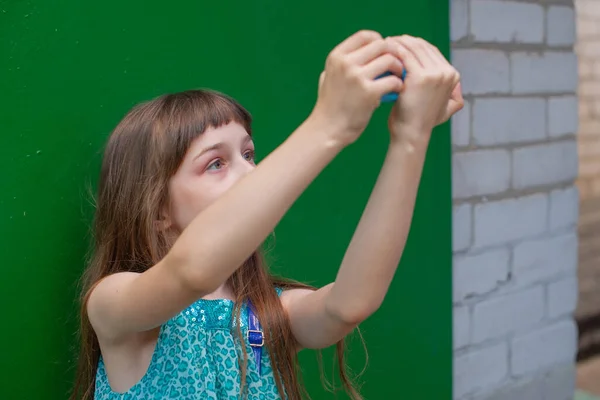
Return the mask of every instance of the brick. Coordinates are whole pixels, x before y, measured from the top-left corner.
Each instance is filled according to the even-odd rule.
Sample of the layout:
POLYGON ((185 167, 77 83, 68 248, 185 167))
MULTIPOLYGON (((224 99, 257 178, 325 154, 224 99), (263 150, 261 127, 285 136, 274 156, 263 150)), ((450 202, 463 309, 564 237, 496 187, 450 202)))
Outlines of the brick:
POLYGON ((594 104, 590 101, 586 101, 585 99, 582 99, 582 100, 578 102, 578 115, 579 119, 587 119, 591 117, 592 115, 592 104, 594 104))
POLYGON ((454 361, 454 373, 453 398, 459 398, 469 393, 496 385, 503 381, 508 373, 508 347, 506 343, 500 343, 495 345, 476 350, 470 351, 464 354, 457 356, 454 361))
POLYGON ((525 52, 516 52, 511 55, 511 66, 512 70, 511 83, 511 88, 514 93, 518 94, 533 93, 576 92, 578 83, 577 68, 577 59, 573 53, 569 52, 547 52, 541 55, 540 54, 525 52))
POLYGON ((600 160, 596 157, 591 157, 582 155, 580 161, 581 164, 579 170, 579 177, 587 177, 589 176, 594 177, 600 175, 600 160))
POLYGON ((544 10, 542 6, 537 4, 531 4, 508 1, 486 0, 480 0, 471 2, 471 33, 476 41, 489 42, 498 42, 507 43, 511 42, 524 43, 542 43, 544 31, 544 10))
POLYGON ((519 381, 512 381, 499 390, 493 391, 490 393, 475 397, 475 400, 547 400, 544 396, 544 382, 543 378, 533 376, 535 377, 519 381))
POLYGON ((578 139, 578 150, 579 158, 580 170, 582 169, 584 164, 588 162, 588 160, 594 160, 600 157, 600 136, 596 138, 592 138, 582 135, 578 139))
POLYGON ((581 177, 580 177, 576 183, 578 187, 578 190, 582 199, 587 199, 595 196, 595 192, 593 188, 593 184, 589 178, 581 177))
POLYGON ((465 100, 465 104, 464 108, 452 117, 451 122, 452 142, 454 146, 468 146, 470 142, 471 130, 471 108, 469 102, 465 100))
POLYGON ((542 193, 528 196, 478 204, 474 209, 474 247, 480 247, 497 245, 524 239, 541 233, 546 230, 546 220, 549 203, 547 196, 542 193))
POLYGON ((583 136, 584 135, 589 135, 593 137, 597 137, 600 133, 600 120, 594 119, 593 120, 589 120, 581 121, 579 125, 579 134, 583 136))
POLYGON ((472 210, 472 206, 469 204, 462 204, 453 207, 453 251, 455 252, 465 250, 471 245, 472 239, 472 216, 471 218, 472 210))
POLYGON ((598 183, 599 179, 598 177, 590 177, 580 176, 578 179, 577 184, 580 195, 582 201, 595 197, 598 192, 599 187, 597 183, 598 183))
POLYGON ((514 376, 521 376, 549 369, 554 365, 561 364, 573 363, 575 358, 577 342, 577 329, 573 320, 569 319, 554 324, 513 339, 511 345, 511 371, 514 376))
POLYGON ((600 150, 600 137, 592 139, 581 134, 578 146, 580 169, 580 176, 581 174, 581 170, 585 168, 585 164, 586 164, 590 161, 594 161, 598 158, 600 150))
POLYGON ((582 16, 589 18, 593 20, 597 17, 600 17, 600 4, 595 0, 577 0, 577 6, 582 16))
MULTIPOLYGON (((597 81, 600 76, 600 62, 597 62, 593 64, 592 75, 591 79, 594 81, 597 81)), ((593 99, 595 105, 598 101, 598 97, 597 97, 593 99)), ((584 85, 588 82, 584 83, 582 84, 584 85)), ((597 110, 597 107, 595 107, 595 110, 597 110)))
POLYGON ((596 196, 600 195, 600 178, 599 180, 597 176, 590 179, 589 178, 590 191, 590 195, 595 196, 596 196))
POLYGON ((573 7, 550 6, 547 12, 547 43, 550 45, 561 45, 570 46, 574 44, 576 36, 575 21, 576 21, 573 7))
POLYGON ((583 43, 582 46, 589 46, 593 49, 593 53, 588 56, 579 56, 588 62, 591 66, 591 72, 589 76, 585 79, 581 79, 580 82, 581 82, 580 86, 585 87, 591 83, 595 83, 600 75, 600 38, 597 42, 589 43, 583 43))
POLYGON ((578 143, 578 149, 580 160, 583 160, 583 164, 587 162, 587 160, 595 160, 600 158, 600 136, 593 138, 586 137, 582 135, 578 143))
POLYGON ((585 157, 594 156, 598 154, 596 147, 600 141, 600 134, 596 137, 592 135, 588 134, 579 134, 578 137, 578 150, 580 158, 585 157))
POLYGON ((476 295, 482 295, 492 291, 500 284, 509 280, 509 260, 510 254, 508 249, 497 249, 488 251, 484 253, 473 255, 458 255, 454 256, 453 265, 453 297, 455 302, 459 302, 476 295))
POLYGON ((528 285, 535 282, 542 282, 561 275, 574 273, 577 266, 577 235, 574 229, 573 231, 556 236, 543 238, 520 243, 513 248, 513 263, 512 272, 514 280, 520 285, 528 285))
POLYGON ((590 82, 587 82, 584 84, 579 85, 579 94, 580 98, 598 98, 600 95, 600 82, 594 81, 590 82))
POLYGON ((475 305, 473 313, 473 326, 472 339, 473 343, 478 343, 516 332, 521 332, 540 322, 543 318, 545 313, 544 290, 543 286, 537 286, 526 290, 496 297, 481 302, 475 305))
POLYGON ((578 122, 579 118, 578 111, 578 98, 575 96, 564 96, 558 97, 550 98, 548 102, 548 132, 551 137, 555 137, 568 134, 576 134, 578 127, 578 122))
POLYGON ((468 0, 452 0, 450 3, 450 10, 451 14, 450 21, 450 36, 452 41, 457 41, 461 39, 466 38, 468 34, 468 0))
POLYGON ((544 144, 517 149, 513 152, 512 167, 512 186, 516 189, 522 189, 536 186, 575 180, 578 173, 578 162, 577 143, 574 139, 555 143, 544 144))
POLYGON ((548 317, 553 319, 562 316, 572 314, 576 308, 578 296, 578 282, 576 276, 573 276, 548 284, 547 303, 548 308, 547 313, 548 317))
MULTIPOLYGON (((580 42, 586 40, 590 40, 590 38, 595 38, 600 32, 600 28, 597 23, 597 20, 592 18, 588 19, 582 18, 578 18, 577 23, 577 36, 580 42)), ((577 0, 578 2, 581 0, 577 0)))
POLYGON ((489 145, 526 142, 543 139, 546 135, 546 107, 545 100, 541 98, 498 98, 494 99, 479 99, 474 102, 473 109, 473 136, 475 144, 484 146, 489 145))
POLYGON ((555 368, 546 375, 544 385, 544 400, 572 400, 576 389, 576 369, 572 362, 571 363, 555 368))
MULTIPOLYGON (((597 97, 592 103, 591 101, 592 111, 592 115, 596 118, 600 116, 600 102, 597 97)), ((598 97, 600 97, 599 95, 598 97)), ((600 79, 600 76, 599 77, 600 79)))
POLYGON ((600 43, 597 39, 589 40, 583 40, 577 43, 577 53, 580 57, 585 58, 589 58, 593 60, 597 60, 600 56, 600 43))
POLYGON ((596 197, 600 196, 600 181, 597 176, 590 179, 589 178, 590 192, 590 197, 596 197))
POLYGON ((551 231, 567 227, 572 227, 577 224, 579 217, 579 197, 577 188, 573 185, 572 187, 553 191, 550 195, 550 219, 549 223, 551 231))
POLYGON ((600 96, 596 96, 596 97, 592 99, 584 100, 584 102, 588 104, 590 108, 590 113, 593 119, 595 120, 599 120, 600 118, 600 96))
POLYGON ((453 347, 455 350, 467 346, 470 342, 470 333, 471 319, 469 309, 467 306, 460 306, 458 307, 454 307, 453 312, 453 347))
POLYGON ((591 77, 593 72, 593 62, 589 61, 582 57, 580 57, 579 60, 578 68, 578 72, 580 79, 583 79, 591 77))
POLYGON ((473 94, 508 93, 510 90, 509 69, 510 70, 508 57, 504 52, 496 50, 470 49, 458 49, 453 52, 453 64, 461 74, 462 84, 462 89, 464 94, 473 94))
POLYGON ((511 173, 510 168, 511 161, 509 151, 502 149, 497 150, 479 150, 466 152, 454 153, 453 158, 452 174, 453 198, 465 198, 469 197, 503 192, 510 187, 510 177, 511 173))

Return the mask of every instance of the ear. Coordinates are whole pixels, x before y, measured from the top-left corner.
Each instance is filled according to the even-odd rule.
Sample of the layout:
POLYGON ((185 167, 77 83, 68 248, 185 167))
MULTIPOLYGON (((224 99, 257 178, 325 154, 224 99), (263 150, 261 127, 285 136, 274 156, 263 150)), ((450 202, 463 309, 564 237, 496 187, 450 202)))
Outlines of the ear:
POLYGON ((157 231, 167 231, 171 228, 172 224, 169 221, 165 220, 158 220, 154 222, 154 226, 157 231))
POLYGON ((158 217, 154 222, 154 227, 159 231, 166 231, 170 230, 173 226, 173 224, 171 216, 169 212, 168 207, 163 207, 158 217))

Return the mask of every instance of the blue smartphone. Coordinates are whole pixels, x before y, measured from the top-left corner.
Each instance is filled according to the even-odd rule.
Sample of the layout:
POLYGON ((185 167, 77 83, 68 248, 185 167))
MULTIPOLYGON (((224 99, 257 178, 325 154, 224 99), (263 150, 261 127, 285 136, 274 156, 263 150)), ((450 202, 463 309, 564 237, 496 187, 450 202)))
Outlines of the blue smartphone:
MULTIPOLYGON (((394 92, 390 92, 382 96, 381 102, 395 102, 398 98, 398 93, 394 92)), ((388 72, 382 74, 375 79, 378 79, 387 76, 391 75, 392 73, 388 71, 388 72)), ((406 76, 406 69, 403 69, 401 79, 404 80, 406 76)))

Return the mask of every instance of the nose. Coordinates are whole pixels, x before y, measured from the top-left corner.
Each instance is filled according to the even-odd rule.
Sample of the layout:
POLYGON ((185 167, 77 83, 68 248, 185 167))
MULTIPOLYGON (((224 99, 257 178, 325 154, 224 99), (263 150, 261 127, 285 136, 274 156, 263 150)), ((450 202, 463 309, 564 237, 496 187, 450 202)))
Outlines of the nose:
POLYGON ((256 168, 256 165, 252 162, 248 162, 248 161, 244 159, 243 164, 242 171, 244 175, 252 171, 256 168))
POLYGON ((239 178, 240 179, 255 169, 256 165, 242 157, 238 160, 236 160, 235 170, 236 182, 239 178))

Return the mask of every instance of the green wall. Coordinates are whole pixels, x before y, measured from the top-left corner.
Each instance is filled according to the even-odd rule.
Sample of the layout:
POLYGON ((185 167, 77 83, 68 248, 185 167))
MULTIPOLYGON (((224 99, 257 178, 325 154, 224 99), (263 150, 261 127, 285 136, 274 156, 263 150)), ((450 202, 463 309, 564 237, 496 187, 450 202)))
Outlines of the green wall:
MULTIPOLYGON (((72 347, 74 343, 76 281, 82 270, 91 208, 87 196, 87 185, 96 181, 102 145, 110 131, 131 105, 166 92, 206 86, 234 95, 255 115, 256 140, 260 157, 276 147, 306 116, 315 102, 317 79, 328 51, 346 36, 363 27, 378 30, 384 35, 409 33, 427 38, 448 54, 448 2, 401 1, 289 2, 271 0, 222 2, 180 1, 83 2, 74 0, 33 1, 0 0, 0 229, 2 329, 0 333, 0 399, 65 399, 72 376, 72 347)), ((363 325, 370 357, 363 393, 369 399, 451 399, 451 208, 449 127, 440 127, 431 145, 409 243, 397 275, 381 310, 363 325)), ((379 170, 387 143, 386 117, 390 106, 385 105, 376 113, 365 135, 334 162, 304 194, 278 228, 274 261, 279 271, 318 285, 331 282, 379 170)), ((332 398, 322 391, 312 352, 302 352, 307 381, 314 400, 332 398)), ((353 339, 351 361, 355 369, 361 369, 365 358, 358 342, 353 339)))

